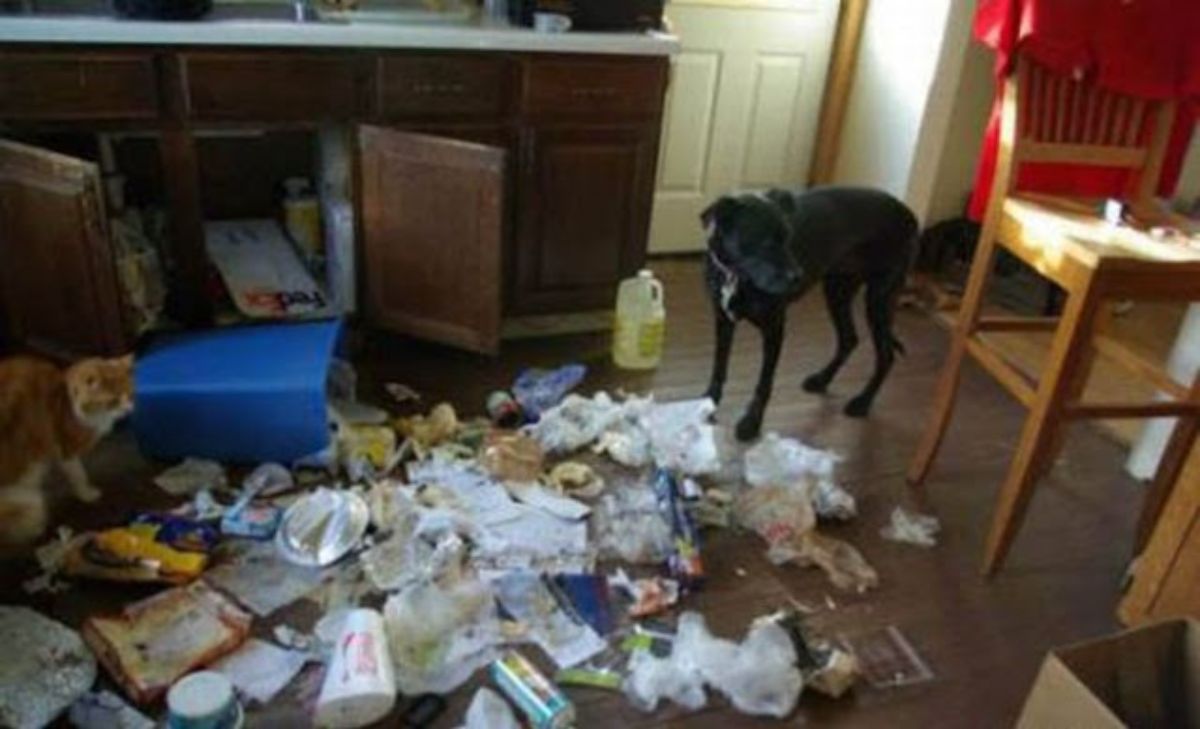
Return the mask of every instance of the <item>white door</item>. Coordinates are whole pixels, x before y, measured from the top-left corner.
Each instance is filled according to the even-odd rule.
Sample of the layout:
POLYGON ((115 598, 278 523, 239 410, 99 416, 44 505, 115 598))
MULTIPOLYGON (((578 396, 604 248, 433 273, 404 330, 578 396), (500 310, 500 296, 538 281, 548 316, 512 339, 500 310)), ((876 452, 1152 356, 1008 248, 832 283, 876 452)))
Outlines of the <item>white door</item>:
POLYGON ((712 199, 730 192, 802 186, 807 176, 836 23, 839 0, 671 0, 666 9, 675 33, 681 38, 681 51, 673 60, 661 145, 649 247, 652 253, 698 250, 704 245, 697 216, 712 199))

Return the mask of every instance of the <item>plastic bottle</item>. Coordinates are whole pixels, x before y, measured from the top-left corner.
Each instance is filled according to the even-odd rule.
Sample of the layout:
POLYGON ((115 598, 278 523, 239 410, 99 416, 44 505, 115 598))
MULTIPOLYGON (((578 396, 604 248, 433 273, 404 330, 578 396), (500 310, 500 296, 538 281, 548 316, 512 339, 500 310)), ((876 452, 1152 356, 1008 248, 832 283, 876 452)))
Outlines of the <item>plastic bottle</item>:
POLYGON ((283 201, 284 222, 286 230, 310 265, 324 255, 324 242, 322 237, 319 201, 313 193, 309 179, 295 177, 284 180, 285 197, 283 201))
POLYGON ((644 268, 635 276, 622 281, 618 290, 612 351, 614 364, 625 369, 652 369, 658 366, 661 359, 665 330, 665 313, 663 287, 650 270, 644 268))

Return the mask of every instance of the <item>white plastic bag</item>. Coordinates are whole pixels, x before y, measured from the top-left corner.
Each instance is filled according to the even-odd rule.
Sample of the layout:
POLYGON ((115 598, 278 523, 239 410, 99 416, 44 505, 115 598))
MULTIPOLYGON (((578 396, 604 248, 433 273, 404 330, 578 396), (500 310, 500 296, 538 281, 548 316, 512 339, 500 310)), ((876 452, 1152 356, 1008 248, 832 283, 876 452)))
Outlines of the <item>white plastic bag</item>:
POLYGON ((807 484, 814 508, 819 518, 847 520, 858 514, 854 497, 834 481, 835 468, 842 458, 834 452, 810 447, 795 439, 782 437, 771 431, 758 444, 746 451, 744 458, 745 480, 753 486, 786 486, 800 483, 807 484))
POLYGON ((521 729, 521 725, 515 717, 511 708, 506 701, 488 687, 481 687, 474 696, 465 716, 464 725, 459 729, 521 729))
POLYGON ((662 699, 666 699, 691 711, 696 711, 704 707, 707 701, 702 679, 697 673, 682 669, 673 657, 659 658, 644 650, 634 651, 629 662, 629 673, 623 684, 623 690, 626 696, 635 707, 646 712, 654 712, 662 699))
POLYGON ((897 505, 892 512, 889 524, 881 529, 880 533, 882 537, 891 541, 907 543, 926 548, 930 548, 937 545, 937 536, 941 527, 939 520, 933 516, 908 511, 897 505))
POLYGON ((653 460, 658 467, 691 476, 713 474, 720 470, 721 464, 716 435, 716 428, 710 421, 717 407, 710 398, 653 405, 641 419, 642 426, 649 435, 653 460))

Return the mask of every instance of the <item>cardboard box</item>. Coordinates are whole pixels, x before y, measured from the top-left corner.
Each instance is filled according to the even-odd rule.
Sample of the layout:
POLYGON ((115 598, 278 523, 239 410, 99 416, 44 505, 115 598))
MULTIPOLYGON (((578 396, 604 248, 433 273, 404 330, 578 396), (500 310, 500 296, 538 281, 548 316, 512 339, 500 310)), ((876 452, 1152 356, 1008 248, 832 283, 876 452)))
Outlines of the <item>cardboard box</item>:
POLYGON ((1017 724, 1020 729, 1103 729, 1123 727, 1172 727, 1200 729, 1200 623, 1190 620, 1172 620, 1051 651, 1045 660, 1017 724))

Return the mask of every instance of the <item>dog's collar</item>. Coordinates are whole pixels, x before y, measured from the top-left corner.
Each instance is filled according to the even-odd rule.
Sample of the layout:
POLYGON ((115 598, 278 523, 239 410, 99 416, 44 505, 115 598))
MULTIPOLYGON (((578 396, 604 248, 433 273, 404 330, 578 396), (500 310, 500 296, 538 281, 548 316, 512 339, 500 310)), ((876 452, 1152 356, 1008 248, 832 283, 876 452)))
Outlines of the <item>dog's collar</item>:
POLYGON ((722 279, 720 290, 720 307, 725 316, 732 322, 736 319, 731 309, 732 300, 737 293, 739 282, 739 277, 733 268, 721 261, 714 251, 710 248, 708 252, 710 260, 721 275, 722 279))

